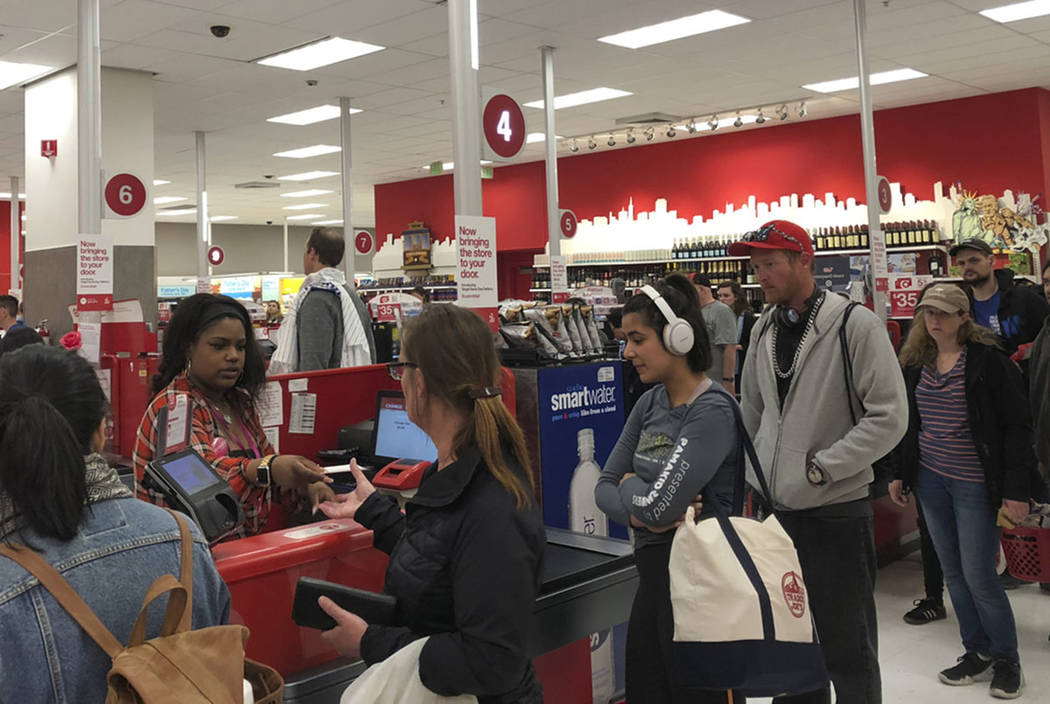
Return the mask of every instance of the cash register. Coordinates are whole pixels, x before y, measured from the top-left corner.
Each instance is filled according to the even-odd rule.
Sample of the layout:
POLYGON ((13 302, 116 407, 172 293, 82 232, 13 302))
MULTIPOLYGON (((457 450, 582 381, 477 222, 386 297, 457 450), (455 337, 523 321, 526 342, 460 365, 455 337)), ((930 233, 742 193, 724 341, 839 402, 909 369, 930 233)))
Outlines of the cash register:
POLYGON ((372 443, 374 466, 381 467, 372 480, 373 485, 379 490, 404 498, 410 498, 418 489, 423 473, 428 466, 437 460, 437 449, 429 437, 409 419, 403 392, 382 390, 377 393, 377 404, 372 443))

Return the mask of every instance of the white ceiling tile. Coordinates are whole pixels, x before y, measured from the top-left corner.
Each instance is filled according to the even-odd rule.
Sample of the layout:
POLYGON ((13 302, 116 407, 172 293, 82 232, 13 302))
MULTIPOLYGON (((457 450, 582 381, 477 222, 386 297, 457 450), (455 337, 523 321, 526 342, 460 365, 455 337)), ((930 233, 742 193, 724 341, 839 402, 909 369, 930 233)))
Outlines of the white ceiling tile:
POLYGON ((352 39, 359 38, 354 35, 360 29, 403 17, 424 10, 433 8, 434 4, 421 0, 384 0, 380 2, 373 0, 344 0, 323 9, 289 20, 285 26, 313 31, 334 34, 352 39))
POLYGON ((199 10, 154 2, 149 0, 124 0, 119 4, 100 13, 100 32, 102 38, 120 42, 134 41, 154 32, 203 15, 199 10))
POLYGON ((222 4, 220 8, 223 15, 243 19, 272 24, 282 24, 317 11, 339 4, 341 0, 296 0, 292 3, 287 0, 238 0, 227 4, 222 4))

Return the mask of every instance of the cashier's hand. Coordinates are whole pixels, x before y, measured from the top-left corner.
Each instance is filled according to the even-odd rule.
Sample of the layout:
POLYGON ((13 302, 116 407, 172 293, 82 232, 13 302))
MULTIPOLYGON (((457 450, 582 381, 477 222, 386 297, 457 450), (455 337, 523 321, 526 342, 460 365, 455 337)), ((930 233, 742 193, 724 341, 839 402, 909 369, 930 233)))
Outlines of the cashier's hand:
POLYGON ((360 657, 361 641, 368 624, 357 615, 341 608, 327 597, 321 596, 317 601, 323 611, 335 620, 337 624, 335 628, 322 632, 322 637, 337 651, 343 656, 355 659, 360 657))
POLYGON ((356 489, 352 492, 336 495, 333 500, 326 501, 319 506, 322 512, 330 518, 354 518, 357 510, 375 491, 374 487, 365 476, 357 464, 356 459, 352 459, 350 463, 350 470, 356 483, 356 489))
POLYGON ((325 474, 323 467, 308 459, 297 455, 278 455, 272 460, 271 469, 273 482, 282 487, 292 489, 301 489, 313 483, 320 482, 332 483, 332 478, 325 474))
POLYGON ((312 515, 316 513, 322 503, 335 501, 337 496, 330 486, 323 482, 315 482, 300 489, 300 492, 309 502, 312 515))

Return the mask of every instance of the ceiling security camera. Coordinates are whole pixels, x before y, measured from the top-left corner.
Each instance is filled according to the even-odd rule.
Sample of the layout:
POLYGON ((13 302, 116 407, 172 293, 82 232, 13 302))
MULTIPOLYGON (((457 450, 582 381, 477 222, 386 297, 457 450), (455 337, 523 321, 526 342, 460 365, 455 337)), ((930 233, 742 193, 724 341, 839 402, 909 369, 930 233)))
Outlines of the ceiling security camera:
POLYGON ((225 25, 214 25, 210 27, 211 34, 217 38, 223 38, 229 35, 232 27, 225 25))
POLYGON ((267 220, 266 223, 266 225, 272 225, 273 223, 273 221, 271 220, 267 220))
POLYGON ((318 81, 313 79, 307 79, 305 82, 307 86, 312 87, 314 87, 318 85, 318 81))

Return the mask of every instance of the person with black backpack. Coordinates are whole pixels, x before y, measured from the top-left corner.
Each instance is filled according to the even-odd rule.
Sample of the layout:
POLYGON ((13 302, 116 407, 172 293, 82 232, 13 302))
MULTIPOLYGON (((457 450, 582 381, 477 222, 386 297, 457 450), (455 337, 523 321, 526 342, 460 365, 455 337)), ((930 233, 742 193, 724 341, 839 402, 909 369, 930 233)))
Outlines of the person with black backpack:
MULTIPOLYGON (((174 517, 166 510, 137 500, 99 453, 105 441, 107 400, 88 361, 64 349, 33 345, 2 356, 0 370, 0 545, 18 554, 31 553, 55 568, 121 645, 128 642, 148 589, 160 576, 181 574, 181 533, 174 517)), ((68 702, 103 704, 112 659, 32 574, 11 559, 0 558, 0 692, 5 702, 68 702)), ((192 525, 192 624, 195 629, 227 623, 231 598, 200 532, 192 525)), ((146 637, 152 638, 161 632, 164 609, 154 607, 146 623, 146 637)))
MULTIPOLYGON (((881 700, 874 587, 876 573, 873 516, 869 487, 875 476, 871 465, 894 449, 906 429, 907 407, 902 375, 883 323, 869 310, 815 286, 813 244, 804 228, 785 220, 773 220, 729 247, 731 256, 748 256, 769 306, 755 324, 742 373, 741 405, 746 427, 771 485, 773 510, 796 546, 817 630, 838 701, 853 704, 878 704, 881 700)), ((825 689, 790 698, 790 702, 830 702, 830 693, 825 689)))

